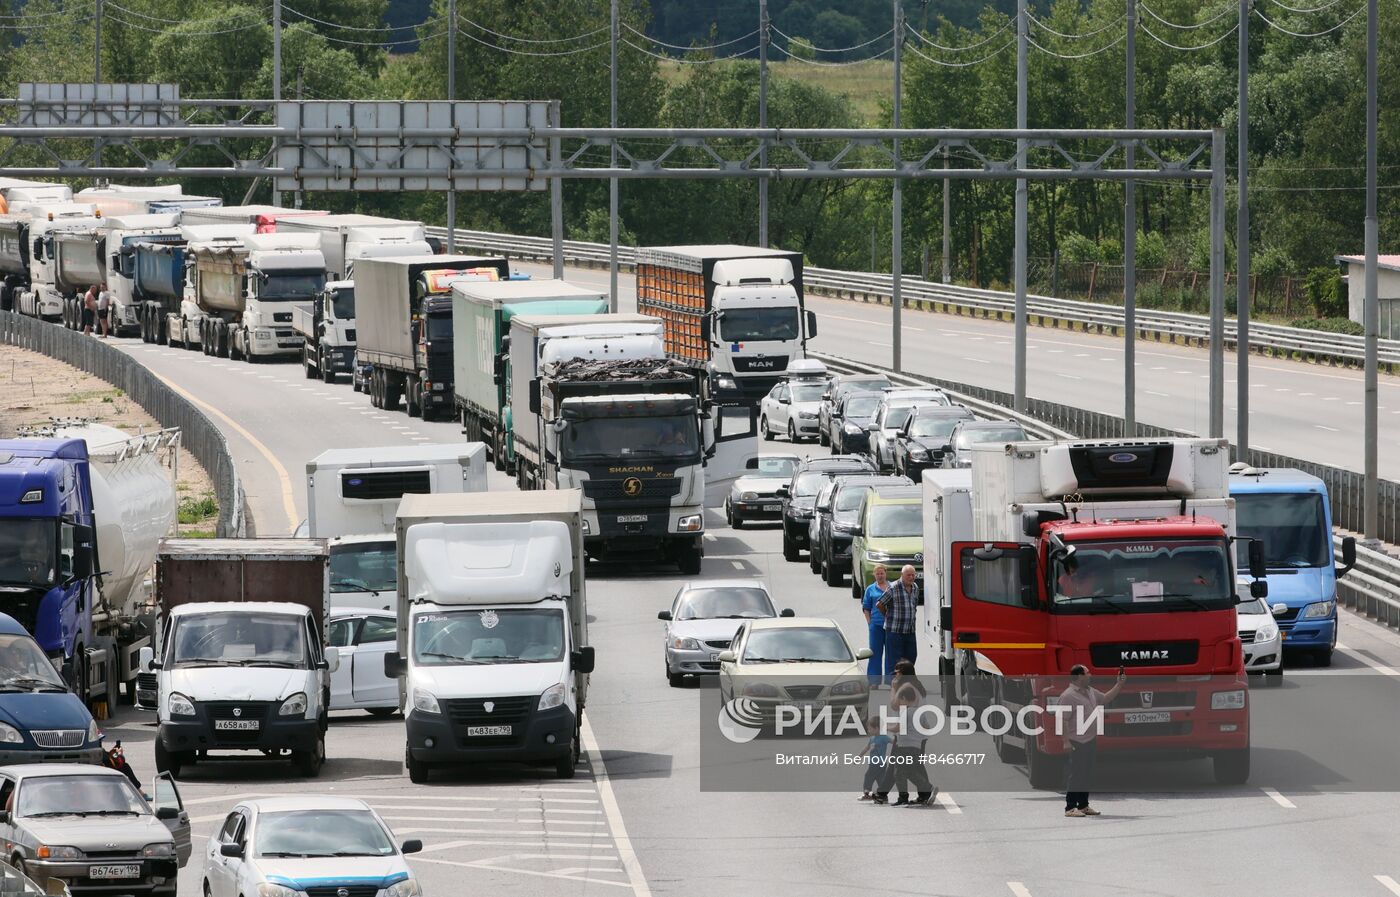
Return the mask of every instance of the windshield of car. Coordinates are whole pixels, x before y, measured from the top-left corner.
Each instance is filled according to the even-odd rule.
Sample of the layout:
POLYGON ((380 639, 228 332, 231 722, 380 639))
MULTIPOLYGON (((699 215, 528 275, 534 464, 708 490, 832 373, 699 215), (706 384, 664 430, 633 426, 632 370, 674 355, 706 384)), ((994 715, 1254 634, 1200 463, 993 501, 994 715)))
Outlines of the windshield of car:
POLYGON ((1076 542, 1074 554, 1067 561, 1061 557, 1055 563, 1053 610, 1063 613, 1158 612, 1181 610, 1216 610, 1234 606, 1234 585, 1225 543, 1217 539, 1161 539, 1145 538, 1125 541, 1076 542))
POLYGON ((818 381, 794 381, 790 383, 791 395, 791 401, 795 403, 812 403, 819 402, 825 390, 825 385, 818 381))
POLYGON ((280 666, 306 668, 308 653, 303 618, 299 615, 238 611, 226 611, 178 616, 171 640, 171 665, 176 666, 280 666))
POLYGON ((910 435, 915 437, 936 438, 947 438, 958 423, 966 418, 952 416, 940 416, 936 417, 916 417, 910 425, 910 435))
POLYGON ((781 477, 790 478, 800 462, 795 458, 761 457, 757 459, 757 467, 750 475, 766 477, 781 477))
POLYGON ((325 287, 325 272, 295 272, 289 271, 271 273, 262 281, 258 288, 258 298, 263 300, 306 299, 313 297, 325 287))
POLYGON ((661 417, 624 417, 588 418, 571 421, 559 439, 563 458, 567 462, 621 458, 656 458, 685 459, 696 457, 699 453, 698 423, 693 416, 677 415, 661 417))
POLYGON ((839 387, 843 395, 855 392, 872 392, 878 394, 891 386, 890 382, 883 377, 873 379, 851 380, 842 382, 839 387))
POLYGON ((809 471, 798 475, 794 487, 791 491, 794 498, 815 496, 828 479, 827 474, 819 471, 809 471))
POLYGON ((835 479, 831 479, 819 492, 816 502, 816 507, 821 510, 829 510, 832 496, 837 486, 835 479))
POLYGON ((878 395, 860 394, 849 398, 844 405, 843 413, 847 417, 853 417, 857 418, 872 417, 878 409, 881 400, 878 395))
POLYGON ((730 618, 759 618, 775 616, 772 604, 766 592, 762 589, 741 587, 719 587, 689 590, 682 597, 676 615, 678 621, 697 619, 730 618))
POLYGON ((1026 439, 1026 434, 1021 427, 1014 425, 1003 427, 965 428, 959 432, 956 441, 956 448, 965 449, 977 444, 997 442, 1011 442, 1022 441, 1026 439))
POLYGON ((1262 599, 1252 598, 1237 605, 1236 609, 1238 615, 1257 615, 1269 613, 1262 599))
POLYGON ((0 521, 0 584, 28 586, 47 586, 53 584, 55 576, 57 526, 53 520, 38 518, 6 518, 0 521))
POLYGON ((921 505, 917 503, 900 503, 896 504, 878 505, 871 509, 868 536, 876 538, 916 537, 922 535, 922 512, 921 505))
POLYGON ((859 509, 867 492, 872 488, 868 486, 850 486, 841 490, 835 502, 835 513, 850 512, 859 509))
POLYGON ((724 309, 720 317, 721 339, 728 342, 779 340, 792 340, 800 337, 799 316, 797 307, 749 307, 724 309))
POLYGON ((383 826, 368 810, 301 810, 281 812, 264 812, 258 815, 256 831, 256 852, 260 857, 337 857, 360 856, 380 857, 394 855, 396 850, 383 826))
POLYGON ((338 544, 332 545, 330 549, 330 592, 335 593, 358 592, 394 592, 397 584, 396 547, 394 541, 338 544))
POLYGON ((56 775, 27 778, 20 783, 15 808, 16 816, 31 817, 74 815, 145 815, 150 813, 150 809, 124 775, 56 775))
MULTIPOLYGON (((1273 494, 1240 494, 1235 496, 1239 536, 1262 541, 1267 566, 1275 568, 1312 568, 1329 566, 1333 560, 1322 497, 1315 493, 1277 493, 1273 494)), ((1240 569, 1247 569, 1248 541, 1242 537, 1235 544, 1240 569)))
POLYGON ((762 663, 767 662, 849 662, 853 659, 848 646, 839 630, 832 626, 763 629, 752 632, 746 640, 742 662, 762 663))
POLYGON ((331 304, 334 317, 338 320, 345 321, 355 318, 355 292, 353 287, 336 288, 331 295, 331 304))
POLYGON ((563 616, 558 609, 495 609, 424 613, 413 617, 412 639, 415 661, 421 665, 441 665, 555 662, 563 658, 565 639, 563 616))
POLYGON ((0 689, 47 687, 66 691, 67 687, 55 668, 34 640, 26 635, 0 635, 0 689))
POLYGON ((903 426, 912 413, 913 405, 905 405, 901 406, 891 405, 886 407, 882 423, 884 429, 897 429, 903 426))

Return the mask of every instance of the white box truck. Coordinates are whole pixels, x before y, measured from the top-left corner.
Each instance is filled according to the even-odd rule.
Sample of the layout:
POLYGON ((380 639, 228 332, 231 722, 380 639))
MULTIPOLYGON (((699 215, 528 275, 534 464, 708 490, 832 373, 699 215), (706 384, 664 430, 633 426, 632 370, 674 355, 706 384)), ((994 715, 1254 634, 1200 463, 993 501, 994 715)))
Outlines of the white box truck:
POLYGON ((321 250, 325 258, 328 275, 332 280, 351 280, 354 263, 359 258, 432 254, 423 225, 418 222, 358 214, 332 214, 319 216, 283 217, 277 221, 277 233, 315 233, 321 240, 321 250))

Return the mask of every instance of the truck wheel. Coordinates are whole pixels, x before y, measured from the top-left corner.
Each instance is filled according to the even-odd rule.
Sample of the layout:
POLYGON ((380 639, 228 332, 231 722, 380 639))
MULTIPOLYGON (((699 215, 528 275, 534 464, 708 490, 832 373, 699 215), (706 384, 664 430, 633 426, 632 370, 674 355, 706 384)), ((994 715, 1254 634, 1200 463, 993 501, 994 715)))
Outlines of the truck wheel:
POLYGON ((155 763, 157 772, 168 772, 173 777, 178 777, 182 764, 182 756, 180 752, 171 752, 166 750, 158 737, 155 744, 155 763))
POLYGON ((556 777, 560 779, 571 779, 575 777, 578 762, 580 754, 580 740, 577 730, 571 739, 570 750, 567 756, 557 761, 555 769, 556 777))
POLYGON ((314 778, 318 776, 325 759, 325 744, 323 735, 318 735, 316 743, 312 750, 308 751, 294 752, 292 759, 292 763, 299 775, 306 778, 314 778))
POLYGON ((759 427, 761 433, 765 441, 773 441, 774 435, 769 427, 766 415, 765 415, 760 418, 759 427))
POLYGON ((1244 785, 1250 777, 1250 749, 1246 749, 1217 753, 1212 756, 1214 777, 1217 783, 1223 785, 1244 785))
POLYGON ((303 347, 302 356, 305 378, 309 380, 317 378, 316 366, 311 362, 311 353, 307 347, 303 347))
POLYGON ((337 375, 329 363, 329 359, 324 353, 320 353, 319 360, 320 375, 323 382, 331 385, 337 381, 337 375))
POLYGON ((1025 750, 1029 782, 1032 787, 1039 790, 1060 790, 1064 783, 1064 764, 1062 759, 1048 755, 1040 751, 1038 746, 1033 738, 1028 738, 1025 750))
POLYGON ((402 392, 402 386, 396 383, 392 383, 386 374, 384 381, 384 389, 382 403, 382 407, 388 410, 397 410, 402 392))
POLYGON ((8 283, 0 284, 0 311, 12 311, 13 303, 13 292, 12 288, 8 283))
POLYGON ((431 766, 425 762, 416 760, 406 748, 405 761, 405 765, 411 782, 415 784, 425 784, 428 780, 431 766))
POLYGON ((422 417, 421 392, 419 386, 419 381, 415 378, 410 377, 406 381, 404 393, 406 412, 409 417, 422 417))
POLYGON ((156 344, 161 345, 166 345, 168 341, 167 324, 167 320, 164 314, 152 312, 152 328, 156 344))
POLYGON ((680 549, 677 555, 677 564, 680 572, 685 575, 699 575, 702 567, 702 553, 699 544, 693 544, 680 549))
POLYGON ((785 526, 782 542, 783 553, 785 561, 794 562, 800 560, 800 549, 789 537, 786 532, 785 526))

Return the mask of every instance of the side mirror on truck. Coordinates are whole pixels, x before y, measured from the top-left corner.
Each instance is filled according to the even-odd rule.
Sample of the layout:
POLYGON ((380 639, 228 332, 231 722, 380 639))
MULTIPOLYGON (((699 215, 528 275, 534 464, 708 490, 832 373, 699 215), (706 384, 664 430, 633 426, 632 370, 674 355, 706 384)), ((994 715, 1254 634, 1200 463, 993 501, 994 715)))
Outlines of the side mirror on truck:
POLYGON ((72 574, 75 579, 85 579, 93 576, 93 550, 95 538, 94 527, 82 525, 73 525, 73 545, 72 574))
POLYGON ((324 649, 324 661, 325 669, 332 673, 336 672, 340 665, 339 647, 331 646, 324 649))
POLYGON ((529 382, 528 393, 528 408, 530 412, 537 415, 540 413, 541 405, 540 381, 537 379, 533 379, 529 382))
POLYGON ((153 649, 149 646, 145 646, 139 649, 138 656, 138 669, 143 672, 155 671, 161 669, 161 663, 155 660, 153 649))
POLYGON ((1249 542, 1247 552, 1249 573, 1251 577, 1257 580, 1263 580, 1267 574, 1267 566, 1264 554, 1264 547, 1261 541, 1257 539, 1253 539, 1249 542))
POLYGON ((494 385, 500 386, 504 380, 506 363, 506 355, 503 353, 495 356, 493 360, 493 381, 494 385))
POLYGON ((383 669, 384 675, 388 678, 399 678, 405 675, 406 671, 406 664, 403 657, 397 652, 389 652, 384 655, 383 669))
POLYGON ((701 331, 701 340, 706 344, 710 343, 712 334, 712 319, 710 315, 706 315, 702 317, 700 325, 701 331))
POLYGON ((806 311, 807 335, 809 339, 817 336, 817 318, 814 311, 806 311))
POLYGON ((591 646, 582 646, 571 653, 571 665, 576 672, 586 674, 593 672, 595 665, 595 649, 591 646))
POLYGON ((1269 593, 1268 582, 1263 579, 1257 579, 1250 582, 1250 592, 1251 598, 1260 599, 1267 598, 1269 593))
POLYGON ((1342 567, 1336 572, 1336 577, 1339 578, 1347 574, 1350 570, 1354 568, 1357 562, 1356 545, 1356 537, 1348 536, 1343 539, 1342 546, 1342 567))

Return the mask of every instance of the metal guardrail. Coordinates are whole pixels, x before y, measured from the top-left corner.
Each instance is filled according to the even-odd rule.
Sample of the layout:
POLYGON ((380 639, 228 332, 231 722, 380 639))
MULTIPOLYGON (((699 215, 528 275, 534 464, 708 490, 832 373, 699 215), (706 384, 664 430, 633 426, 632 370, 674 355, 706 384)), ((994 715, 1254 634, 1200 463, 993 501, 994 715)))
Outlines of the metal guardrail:
MULTIPOLYGON (((1360 365, 1364 360, 1364 337, 1254 322, 1250 326, 1250 348, 1255 352, 1337 364, 1360 365)), ((986 317, 1009 318, 1014 315, 1014 295, 1004 292, 930 282, 907 274, 901 284, 906 307, 986 317)), ((1124 311, 1117 306, 1029 294, 1026 304, 1031 323, 1050 326, 1068 326, 1103 332, 1120 333, 1124 326, 1124 311)), ((893 287, 890 274, 855 272, 813 267, 804 269, 804 285, 810 292, 842 298, 889 303, 893 287)), ((1197 314, 1138 309, 1135 324, 1140 335, 1162 341, 1204 345, 1209 342, 1209 317, 1197 314)), ((551 239, 458 229, 456 239, 458 248, 476 248, 515 257, 543 260, 552 260, 553 246, 551 239)), ((609 261, 609 247, 605 244, 564 240, 564 257, 574 263, 606 266, 609 261)), ((1400 340, 1379 340, 1379 361, 1388 368, 1400 365, 1400 340)), ((635 249, 619 245, 619 265, 628 269, 635 265, 635 249)), ((1236 320, 1225 320, 1225 347, 1237 346, 1236 320)), ((446 229, 429 227, 428 233, 445 240, 446 229)))
POLYGON ((220 537, 242 538, 248 534, 244 492, 230 449, 224 436, 202 411, 132 357, 93 337, 11 312, 0 311, 0 342, 31 350, 67 363, 117 387, 154 417, 163 428, 180 428, 181 442, 201 464, 214 483, 219 509, 217 532, 220 537))

